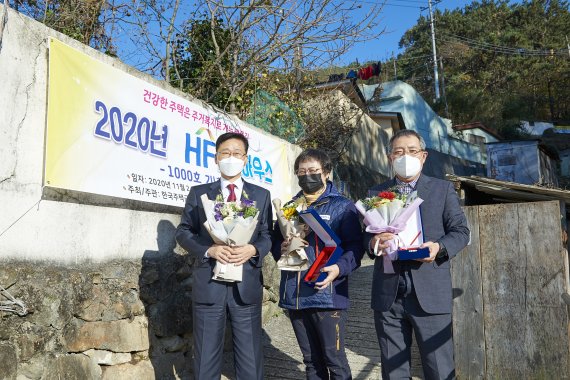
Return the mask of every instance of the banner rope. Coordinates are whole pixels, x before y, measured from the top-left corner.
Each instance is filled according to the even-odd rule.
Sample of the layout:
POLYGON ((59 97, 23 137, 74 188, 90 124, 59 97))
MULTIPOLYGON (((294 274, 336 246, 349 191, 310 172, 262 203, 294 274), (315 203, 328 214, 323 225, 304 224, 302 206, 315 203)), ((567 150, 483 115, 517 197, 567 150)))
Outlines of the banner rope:
POLYGON ((9 230, 20 220, 37 205, 39 206, 39 202, 40 203, 42 199, 41 198, 36 202, 27 210, 13 222, 5 229, 1 232, 0 233, 0 237, 9 230))

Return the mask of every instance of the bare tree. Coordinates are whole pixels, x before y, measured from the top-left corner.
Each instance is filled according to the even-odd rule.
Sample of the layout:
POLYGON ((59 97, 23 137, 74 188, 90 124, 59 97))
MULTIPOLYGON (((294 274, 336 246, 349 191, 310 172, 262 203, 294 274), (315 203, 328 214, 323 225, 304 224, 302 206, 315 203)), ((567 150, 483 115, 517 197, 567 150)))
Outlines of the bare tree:
POLYGON ((332 91, 322 91, 314 97, 309 98, 303 102, 303 119, 305 126, 303 136, 296 142, 301 146, 305 148, 319 148, 327 151, 333 160, 340 159, 354 133, 361 128, 361 121, 365 114, 360 108, 346 97, 342 92, 340 88, 332 91))
POLYGON ((377 26, 382 4, 366 4, 366 10, 358 0, 238 0, 231 2, 219 0, 198 0, 191 2, 171 0, 19 0, 15 4, 21 11, 85 43, 116 56, 140 70, 168 81, 182 90, 229 111, 235 111, 237 106, 244 110, 256 86, 266 86, 268 80, 276 80, 276 73, 294 78, 293 86, 298 96, 305 73, 312 69, 331 65, 355 44, 376 38, 385 31, 377 26), (199 70, 194 69, 196 64, 201 65, 199 70), (193 64, 190 69, 184 65, 193 64))
POLYGON ((105 0, 16 0, 13 5, 15 9, 37 20, 42 22, 48 26, 72 37, 83 43, 105 51, 110 51, 110 37, 105 33, 104 23, 104 19, 100 17, 109 7, 109 2, 105 0))
MULTIPOLYGON (((213 58, 207 62, 209 68, 219 76, 223 85, 217 91, 227 91, 228 95, 225 104, 221 104, 222 108, 231 110, 236 97, 261 73, 266 73, 278 69, 288 71, 302 67, 312 68, 330 64, 349 50, 354 44, 378 37, 384 31, 378 28, 377 21, 382 5, 370 5, 366 11, 361 8, 361 3, 357 1, 325 0, 308 0, 302 1, 280 0, 240 0, 230 5, 218 0, 200 0, 196 8, 204 10, 203 18, 210 21, 211 27, 210 37, 213 48, 213 58), (228 31, 230 36, 229 41, 220 42, 215 31, 220 28, 228 31)), ((197 92, 209 79, 206 74, 199 78, 195 78, 191 85, 197 92)), ((208 101, 216 97, 217 93, 213 92, 204 100, 208 101)), ((179 51, 178 55, 183 56, 183 52, 179 51)), ((187 78, 176 78, 181 81, 187 78)))
POLYGON ((193 12, 187 13, 190 7, 179 0, 111 0, 107 11, 103 16, 105 28, 117 49, 117 54, 120 59, 142 71, 150 74, 158 78, 165 79, 170 77, 172 55, 173 41, 177 33, 181 31, 180 26, 183 22, 179 13, 182 8, 187 12, 186 17, 195 17, 193 12))

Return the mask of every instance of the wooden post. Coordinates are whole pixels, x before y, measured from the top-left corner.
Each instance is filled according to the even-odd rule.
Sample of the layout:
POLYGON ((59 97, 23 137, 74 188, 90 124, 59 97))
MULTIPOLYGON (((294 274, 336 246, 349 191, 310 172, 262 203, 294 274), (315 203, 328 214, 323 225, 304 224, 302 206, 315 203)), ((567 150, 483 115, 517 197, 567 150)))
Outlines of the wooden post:
POLYGON ((479 240, 479 228, 478 207, 465 207, 464 209, 471 232, 471 243, 451 261, 454 304, 453 313, 453 326, 455 353, 455 358, 457 377, 461 379, 483 379, 485 375, 485 349, 484 328, 481 273, 481 256, 479 240))

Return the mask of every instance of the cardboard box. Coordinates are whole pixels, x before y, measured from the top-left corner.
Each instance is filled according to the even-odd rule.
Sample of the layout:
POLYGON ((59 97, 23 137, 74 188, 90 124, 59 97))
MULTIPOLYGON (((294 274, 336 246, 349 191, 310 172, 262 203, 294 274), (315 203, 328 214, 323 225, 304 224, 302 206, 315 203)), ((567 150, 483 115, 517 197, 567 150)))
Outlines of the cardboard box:
POLYGON ((303 280, 310 286, 314 286, 316 282, 324 281, 328 274, 320 272, 322 268, 335 264, 343 253, 343 250, 340 246, 340 239, 324 221, 315 210, 311 209, 299 213, 299 215, 318 237, 324 243, 324 247, 319 247, 319 252, 316 252, 316 258, 314 263, 309 268, 303 280))
POLYGON ((406 228, 401 232, 398 235, 401 245, 398 249, 398 260, 411 260, 429 257, 429 248, 419 248, 424 242, 423 228, 420 209, 418 208, 411 216, 406 224, 406 228))

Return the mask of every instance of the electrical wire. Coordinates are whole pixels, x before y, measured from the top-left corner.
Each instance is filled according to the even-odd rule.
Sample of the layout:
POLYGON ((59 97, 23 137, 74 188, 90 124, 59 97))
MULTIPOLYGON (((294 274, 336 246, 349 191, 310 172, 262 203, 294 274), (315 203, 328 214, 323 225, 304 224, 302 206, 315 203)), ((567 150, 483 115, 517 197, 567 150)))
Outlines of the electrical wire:
POLYGON ((465 37, 443 32, 440 31, 438 39, 450 42, 457 42, 462 43, 472 48, 479 50, 505 54, 527 56, 566 56, 567 52, 565 48, 561 49, 548 49, 536 50, 517 47, 508 47, 479 41, 465 37))

